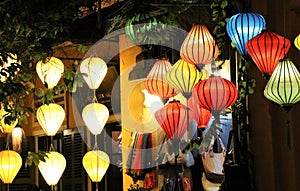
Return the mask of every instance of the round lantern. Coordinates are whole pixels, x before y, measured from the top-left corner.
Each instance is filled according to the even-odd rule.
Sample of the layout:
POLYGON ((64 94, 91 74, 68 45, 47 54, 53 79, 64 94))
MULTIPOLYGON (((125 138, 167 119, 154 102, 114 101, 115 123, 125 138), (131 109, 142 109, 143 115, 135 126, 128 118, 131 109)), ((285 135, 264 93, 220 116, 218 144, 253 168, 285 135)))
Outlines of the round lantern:
POLYGON ((198 70, 194 64, 191 64, 187 62, 182 59, 179 59, 165 75, 165 80, 185 96, 183 97, 189 98, 191 95, 192 90, 195 84, 199 82, 200 81, 202 77, 202 73, 198 70))
POLYGON ((189 108, 190 108, 191 118, 194 119, 197 124, 198 128, 206 128, 212 116, 212 115, 210 111, 202 107, 200 107, 194 99, 193 95, 188 101, 187 103, 189 108))
POLYGON ((300 50, 300 34, 295 38, 294 43, 296 47, 296 48, 300 50))
POLYGON ((266 30, 264 31, 248 41, 246 44, 246 48, 249 54, 259 69, 267 79, 269 78, 275 69, 279 62, 279 60, 283 59, 286 54, 288 53, 290 46, 290 41, 282 36, 279 35, 273 32, 271 32, 266 30))
POLYGON ((66 165, 66 161, 65 157, 61 154, 57 152, 53 151, 50 151, 45 158, 45 162, 43 161, 39 161, 38 168, 42 175, 45 180, 49 186, 53 186, 57 184, 65 169, 66 165))
POLYGON ((192 95, 196 102, 198 102, 199 106, 204 108, 212 112, 212 114, 216 117, 220 112, 220 111, 225 109, 233 104, 237 99, 238 95, 238 91, 235 85, 230 81, 219 76, 212 76, 207 79, 208 80, 203 80, 196 84, 193 90, 193 95, 192 95))
POLYGON ((244 59, 248 59, 248 53, 246 49, 246 43, 251 39, 257 35, 261 33, 262 30, 266 28, 266 22, 263 16, 259 14, 255 13, 239 13, 234 15, 228 20, 228 21, 226 25, 226 29, 229 36, 233 43, 244 59))
POLYGON ((106 106, 100 103, 91 103, 87 105, 84 108, 82 112, 82 116, 83 120, 88 128, 91 132, 92 134, 96 135, 101 133, 108 119, 109 115, 109 111, 106 106))
POLYGON ((5 123, 5 117, 2 117, 0 123, 0 131, 3 133, 11 133, 18 123, 18 122, 17 118, 15 121, 11 121, 10 124, 5 123))
POLYGON ((54 103, 50 103, 49 105, 45 104, 41 106, 38 108, 36 113, 37 119, 39 123, 43 129, 45 133, 49 136, 54 136, 57 132, 58 130, 61 126, 65 118, 65 112, 63 108, 59 105, 54 103))
POLYGON ((82 160, 83 166, 85 169, 90 178, 93 182, 100 182, 105 174, 109 166, 110 162, 109 156, 104 152, 99 150, 93 150, 88 152, 84 155, 84 156, 82 160))
POLYGON ((160 97, 167 100, 171 97, 175 96, 177 93, 175 89, 165 80, 165 75, 168 70, 172 68, 171 64, 167 58, 163 58, 157 60, 149 73, 144 83, 145 87, 150 94, 159 96, 160 97))
POLYGON ((4 150, 0 152, 0 176, 3 183, 8 184, 12 183, 15 177, 19 171, 22 165, 22 159, 20 155, 16 152, 11 150, 4 150))
POLYGON ((64 66, 63 62, 59 59, 55 57, 49 57, 45 60, 47 61, 44 63, 41 61, 39 61, 36 65, 36 71, 43 84, 45 84, 47 88, 52 89, 56 86, 60 79, 64 71, 64 66))
POLYGON ((206 65, 212 63, 217 57, 219 52, 218 47, 215 41, 209 31, 205 25, 193 25, 187 36, 183 42, 180 51, 181 60, 182 59, 190 63, 196 64, 200 70, 206 65))
POLYGON ((80 72, 84 74, 83 77, 89 88, 94 90, 98 88, 106 75, 108 69, 106 64, 104 60, 100 58, 96 57, 90 57, 83 60, 80 65, 80 72))
POLYGON ((284 60, 278 63, 278 65, 271 76, 265 88, 264 92, 264 96, 268 99, 282 106, 286 111, 290 110, 292 105, 300 101, 300 76, 299 72, 291 60, 284 60))
POLYGON ((187 129, 188 112, 189 112, 187 107, 176 100, 170 102, 160 109, 155 112, 155 117, 165 133, 167 138, 170 139, 178 140, 182 138, 187 129))

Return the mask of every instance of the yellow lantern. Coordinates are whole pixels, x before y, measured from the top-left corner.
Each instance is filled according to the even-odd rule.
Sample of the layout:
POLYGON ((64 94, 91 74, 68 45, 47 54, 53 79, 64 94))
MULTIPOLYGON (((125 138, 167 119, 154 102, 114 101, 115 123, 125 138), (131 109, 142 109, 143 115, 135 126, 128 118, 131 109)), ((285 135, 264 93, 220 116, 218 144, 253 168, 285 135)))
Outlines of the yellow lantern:
POLYGON ((50 151, 45 158, 45 162, 41 161, 39 161, 38 168, 42 175, 45 180, 49 186, 53 186, 57 184, 65 169, 66 165, 66 161, 65 157, 61 154, 55 151, 50 151))
POLYGON ((87 152, 84 156, 82 162, 85 169, 90 178, 93 182, 100 182, 105 174, 109 166, 110 162, 109 156, 104 152, 99 150, 94 150, 87 152))
POLYGON ((56 86, 60 79, 64 70, 64 66, 63 62, 59 59, 55 57, 49 57, 51 58, 47 58, 45 63, 44 63, 41 61, 39 61, 36 65, 36 71, 43 84, 47 83, 46 84, 46 86, 48 89, 52 89, 56 86))
POLYGON ((63 108, 59 105, 54 103, 50 103, 49 105, 45 104, 39 107, 36 114, 37 115, 37 119, 39 123, 45 132, 48 136, 53 136, 55 135, 62 124, 64 120, 65 116, 65 112, 63 108))
POLYGON ((295 38, 294 43, 296 47, 296 48, 300 50, 300 34, 295 38))
POLYGON ((82 112, 82 116, 83 120, 92 134, 96 135, 101 133, 108 119, 109 115, 109 111, 106 106, 100 103, 92 103, 85 106, 82 112))
POLYGON ((6 124, 5 121, 5 115, 8 113, 4 110, 4 106, 2 105, 1 104, 0 117, 0 131, 3 133, 11 133, 15 127, 18 123, 18 122, 17 118, 15 121, 11 121, 11 123, 10 124, 6 124))
POLYGON ((22 159, 20 155, 16 152, 11 150, 4 150, 0 152, 0 176, 3 183, 7 184, 12 182, 19 171, 22 165, 22 159))
POLYGON ((89 88, 94 90, 99 88, 100 85, 104 78, 107 73, 107 66, 104 60, 100 58, 95 57, 91 57, 83 60, 80 65, 80 72, 87 75, 83 75, 84 80, 85 80, 89 87, 89 88))

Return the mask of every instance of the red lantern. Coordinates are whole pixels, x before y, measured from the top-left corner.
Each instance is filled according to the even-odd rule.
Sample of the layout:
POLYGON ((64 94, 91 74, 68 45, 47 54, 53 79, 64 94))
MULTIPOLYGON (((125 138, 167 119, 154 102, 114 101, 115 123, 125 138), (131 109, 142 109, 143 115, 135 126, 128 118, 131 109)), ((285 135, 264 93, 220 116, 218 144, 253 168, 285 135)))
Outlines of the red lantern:
POLYGON ((176 100, 174 100, 165 105, 164 107, 160 109, 155 112, 155 117, 165 133, 167 138, 170 139, 181 139, 185 132, 186 132, 188 124, 187 122, 188 118, 188 112, 189 112, 187 107, 176 100))
POLYGON ((275 69, 279 62, 279 60, 283 59, 289 50, 290 46, 290 41, 282 36, 279 35, 273 32, 267 31, 263 31, 263 32, 250 40, 246 43, 246 48, 248 52, 248 53, 259 69, 263 74, 266 78, 269 78, 275 69))
POLYGON ((200 70, 202 69, 204 65, 211 64, 213 60, 217 58, 219 51, 216 43, 209 31, 205 25, 194 25, 189 32, 187 36, 183 42, 181 47, 180 54, 181 58, 186 61, 193 64, 197 65, 200 70))
POLYGON ((219 76, 210 76, 207 80, 203 80, 196 84, 194 88, 192 93, 193 99, 194 99, 198 102, 199 106, 211 111, 213 115, 220 113, 220 111, 230 106, 236 101, 238 96, 238 92, 236 86, 230 81, 219 76))
POLYGON ((192 97, 188 100, 187 104, 190 109, 191 118, 194 119, 197 124, 198 128, 206 128, 212 116, 210 110, 208 110, 202 107, 200 107, 194 99, 194 97, 192 97))
POLYGON ((165 81, 165 77, 164 76, 168 70, 172 68, 171 64, 167 58, 160 58, 162 59, 158 59, 149 73, 144 83, 145 87, 150 94, 156 95, 164 99, 169 99, 169 98, 174 96, 178 93, 169 83, 165 81))

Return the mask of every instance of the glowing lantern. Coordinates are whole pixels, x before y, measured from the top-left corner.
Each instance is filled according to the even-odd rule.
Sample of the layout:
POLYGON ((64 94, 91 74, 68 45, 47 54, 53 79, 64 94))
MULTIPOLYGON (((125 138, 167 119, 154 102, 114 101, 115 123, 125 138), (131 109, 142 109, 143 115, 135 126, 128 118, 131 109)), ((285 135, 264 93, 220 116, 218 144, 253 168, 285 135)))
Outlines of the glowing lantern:
POLYGON ((193 25, 187 36, 183 42, 180 51, 180 55, 182 59, 190 63, 195 64, 197 65, 200 70, 206 65, 212 63, 214 59, 216 59, 218 55, 219 52, 218 47, 215 41, 205 25, 193 25))
POLYGON ((7 184, 12 183, 15 177, 19 171, 22 165, 22 159, 20 155, 16 152, 11 150, 4 150, 0 152, 0 176, 3 183, 7 184))
POLYGON ((4 115, 2 115, 0 123, 1 123, 0 127, 0 131, 3 133, 11 133, 18 123, 18 122, 17 118, 16 120, 11 122, 10 124, 6 124, 5 121, 5 117, 2 116, 4 115))
POLYGON ((53 136, 55 135, 62 124, 64 120, 65 116, 65 112, 63 108, 59 105, 54 103, 50 103, 49 105, 45 104, 41 106, 37 109, 37 114, 36 112, 37 119, 39 123, 45 132, 48 136, 53 136))
POLYGON ((149 73, 144 83, 145 87, 150 94, 156 95, 164 99, 168 99, 171 97, 175 96, 177 93, 175 89, 167 83, 164 76, 168 70, 172 68, 171 64, 167 58, 163 58, 157 60, 149 73))
POLYGON ((83 60, 80 65, 80 72, 87 75, 83 75, 83 77, 89 88, 94 90, 98 88, 103 80, 107 73, 107 66, 104 60, 100 58, 96 57, 90 57, 83 60))
POLYGON ((53 186, 57 184, 65 169, 66 165, 66 161, 65 157, 61 154, 57 152, 53 151, 50 151, 45 158, 45 162, 43 161, 39 161, 39 163, 38 168, 42 175, 45 180, 49 186, 53 186))
POLYGON ((197 124, 198 128, 206 128, 212 116, 212 115, 210 111, 202 107, 200 107, 194 99, 193 95, 188 101, 187 103, 189 108, 190 108, 191 118, 194 119, 197 124))
POLYGON ((180 92, 188 99, 191 95, 192 90, 195 84, 199 82, 200 81, 202 77, 202 73, 198 70, 194 64, 191 64, 187 62, 182 59, 179 59, 165 75, 165 80, 180 92))
POLYGON ((84 156, 82 160, 83 166, 85 169, 90 178, 93 182, 100 182, 105 174, 109 166, 110 162, 109 156, 104 152, 99 150, 93 150, 88 152, 84 155, 84 156))
POLYGON ((300 50, 300 34, 295 38, 294 43, 296 47, 296 48, 300 50))
POLYGON ((246 47, 249 54, 259 69, 264 75, 267 79, 269 78, 275 69, 279 62, 279 60, 283 59, 286 54, 288 53, 290 46, 290 41, 282 36, 279 35, 273 32, 267 31, 263 31, 262 33, 249 40, 246 44, 246 47))
POLYGON ((53 89, 56 86, 60 79, 64 71, 64 66, 63 62, 59 59, 55 57, 49 57, 45 60, 47 61, 44 63, 41 61, 39 61, 36 65, 36 71, 43 84, 49 89, 53 89))
POLYGON ((96 135, 101 133, 108 119, 109 115, 109 111, 106 106, 100 103, 92 103, 85 106, 82 112, 82 117, 89 130, 90 130, 92 134, 96 135))

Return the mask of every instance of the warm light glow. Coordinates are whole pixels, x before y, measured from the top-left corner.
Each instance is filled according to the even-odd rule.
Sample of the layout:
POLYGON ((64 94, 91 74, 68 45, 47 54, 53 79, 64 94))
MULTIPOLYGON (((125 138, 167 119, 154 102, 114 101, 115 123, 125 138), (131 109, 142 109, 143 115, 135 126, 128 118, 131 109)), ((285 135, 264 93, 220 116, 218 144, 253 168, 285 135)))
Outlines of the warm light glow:
POLYGON ((93 182, 100 182, 105 174, 109 166, 110 162, 109 156, 104 152, 99 150, 92 150, 94 151, 90 151, 85 154, 82 160, 83 165, 86 171, 90 178, 93 182))
POLYGON ((300 34, 295 38, 294 43, 297 49, 300 50, 300 34))
POLYGON ((85 106, 82 112, 82 117, 86 125, 91 132, 92 134, 96 135, 101 133, 108 119, 109 115, 109 111, 106 106, 100 103, 92 103, 85 106))
POLYGON ((63 173, 65 169, 66 165, 66 161, 65 157, 61 154, 57 152, 53 151, 50 151, 45 158, 45 162, 41 161, 39 161, 38 169, 39 169, 43 177, 49 186, 56 185, 63 173))
POLYGON ((4 109, 3 105, 1 106, 0 115, 0 131, 3 133, 11 133, 15 127, 18 123, 18 122, 17 118, 15 121, 11 121, 11 123, 10 124, 6 124, 5 121, 5 116, 7 113, 4 109))
POLYGON ((95 57, 91 57, 83 60, 80 65, 80 69, 81 73, 86 74, 82 76, 90 89, 98 89, 98 88, 103 80, 107 73, 107 66, 104 60, 100 58, 95 57))
POLYGON ((22 159, 20 155, 17 152, 9 150, 4 150, 0 152, 0 175, 2 182, 6 184, 11 183, 12 183, 15 177, 19 171, 22 165, 22 159))
POLYGON ((18 63, 17 56, 18 55, 14 54, 8 53, 7 62, 3 60, 4 59, 0 56, 1 61, 2 59, 3 66, 0 66, 0 72, 1 70, 0 78, 1 82, 5 82, 7 78, 9 75, 9 73, 3 70, 2 72, 2 69, 6 69, 11 66, 11 64, 16 63, 21 64, 20 63, 20 62, 18 63), (6 73, 5 74, 5 75, 2 74, 6 73))
POLYGON ((36 65, 36 71, 43 84, 49 89, 53 89, 58 83, 64 71, 64 66, 63 62, 59 59, 55 57, 51 57, 50 59, 49 56, 44 64, 42 61, 39 61, 36 65))
POLYGON ((12 140, 13 150, 19 152, 21 152, 23 137, 25 137, 25 135, 23 129, 19 127, 17 127, 13 129, 12 134, 12 140))
POLYGON ((36 114, 37 115, 37 119, 39 123, 45 132, 48 136, 54 136, 57 132, 58 130, 61 126, 64 120, 65 116, 65 112, 63 108, 59 105, 54 103, 50 103, 49 105, 45 104, 39 107, 36 114))

